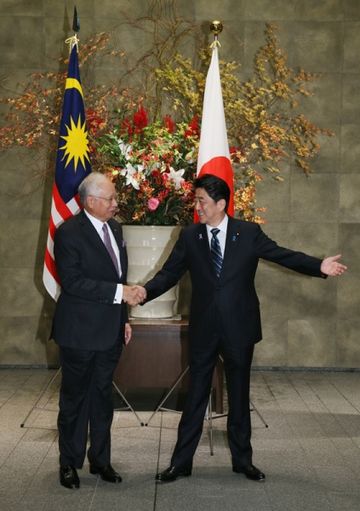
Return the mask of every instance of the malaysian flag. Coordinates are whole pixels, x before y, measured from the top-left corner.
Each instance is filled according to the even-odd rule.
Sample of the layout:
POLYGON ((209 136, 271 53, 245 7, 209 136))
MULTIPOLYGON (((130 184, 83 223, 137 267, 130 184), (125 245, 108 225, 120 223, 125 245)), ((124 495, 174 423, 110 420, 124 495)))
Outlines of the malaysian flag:
POLYGON ((77 41, 75 36, 72 44, 64 95, 62 115, 60 126, 58 147, 56 161, 55 180, 52 193, 52 202, 43 274, 43 282, 46 289, 53 299, 57 301, 60 291, 60 284, 56 269, 53 250, 55 233, 60 224, 70 217, 78 213, 81 208, 77 193, 79 184, 91 171, 89 155, 89 145, 84 106, 83 95, 78 64, 77 41))
MULTIPOLYGON (((231 162, 227 134, 219 67, 218 52, 218 46, 216 43, 212 45, 212 57, 206 80, 203 104, 203 108, 197 168, 197 176, 200 177, 206 174, 212 174, 226 181, 230 189, 230 199, 228 209, 228 215, 234 216, 234 175, 231 162)), ((198 221, 197 215, 195 211, 194 220, 198 221)))

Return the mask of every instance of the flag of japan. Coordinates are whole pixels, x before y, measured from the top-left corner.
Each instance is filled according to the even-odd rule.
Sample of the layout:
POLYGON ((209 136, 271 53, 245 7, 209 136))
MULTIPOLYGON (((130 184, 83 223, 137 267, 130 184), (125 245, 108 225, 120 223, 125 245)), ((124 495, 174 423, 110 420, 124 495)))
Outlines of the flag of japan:
MULTIPOLYGON (((201 127, 201 131, 197 167, 197 176, 200 177, 205 174, 212 174, 226 181, 230 189, 230 200, 227 213, 232 217, 234 214, 234 176, 230 158, 222 94, 218 56, 218 48, 215 44, 212 51, 212 57, 206 80, 201 127)), ((195 221, 198 220, 195 213, 195 221)))

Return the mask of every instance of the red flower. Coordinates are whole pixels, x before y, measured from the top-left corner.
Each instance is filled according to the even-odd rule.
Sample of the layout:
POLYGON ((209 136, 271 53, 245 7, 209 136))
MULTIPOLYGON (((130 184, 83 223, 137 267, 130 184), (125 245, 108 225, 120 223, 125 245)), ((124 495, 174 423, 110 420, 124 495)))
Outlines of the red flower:
POLYGON ((174 133, 176 126, 175 122, 173 120, 170 115, 166 115, 163 120, 164 125, 169 132, 170 133, 174 133))
POLYGON ((188 128, 189 129, 185 130, 184 136, 187 137, 194 136, 198 136, 199 134, 199 123, 198 116, 196 113, 193 118, 191 120, 188 126, 188 128))
POLYGON ((198 116, 196 113, 190 122, 189 126, 192 130, 194 133, 199 134, 199 121, 198 116))
POLYGON ((141 132, 148 124, 148 116, 147 112, 142 105, 138 108, 137 112, 134 113, 133 117, 133 121, 135 128, 136 132, 141 132))

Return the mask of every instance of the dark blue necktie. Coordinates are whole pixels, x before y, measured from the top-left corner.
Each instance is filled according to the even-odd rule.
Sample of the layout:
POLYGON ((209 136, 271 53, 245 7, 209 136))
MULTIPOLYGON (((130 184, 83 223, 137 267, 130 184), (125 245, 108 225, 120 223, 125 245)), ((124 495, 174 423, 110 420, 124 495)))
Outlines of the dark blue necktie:
POLYGON ((217 237, 217 236, 220 231, 218 228, 214 228, 210 230, 212 234, 211 245, 211 253, 214 266, 217 277, 219 277, 221 272, 223 260, 219 241, 217 237))

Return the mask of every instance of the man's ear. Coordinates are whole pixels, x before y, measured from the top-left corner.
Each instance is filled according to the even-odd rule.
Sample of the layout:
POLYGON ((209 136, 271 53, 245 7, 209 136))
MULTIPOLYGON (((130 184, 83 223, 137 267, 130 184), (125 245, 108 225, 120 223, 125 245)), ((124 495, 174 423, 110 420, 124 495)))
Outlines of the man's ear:
POLYGON ((88 196, 87 196, 84 202, 84 207, 85 207, 89 209, 93 209, 94 202, 95 198, 90 195, 88 196))
POLYGON ((217 201, 217 206, 218 206, 220 211, 224 211, 226 207, 226 200, 224 199, 219 199, 221 200, 217 201))

